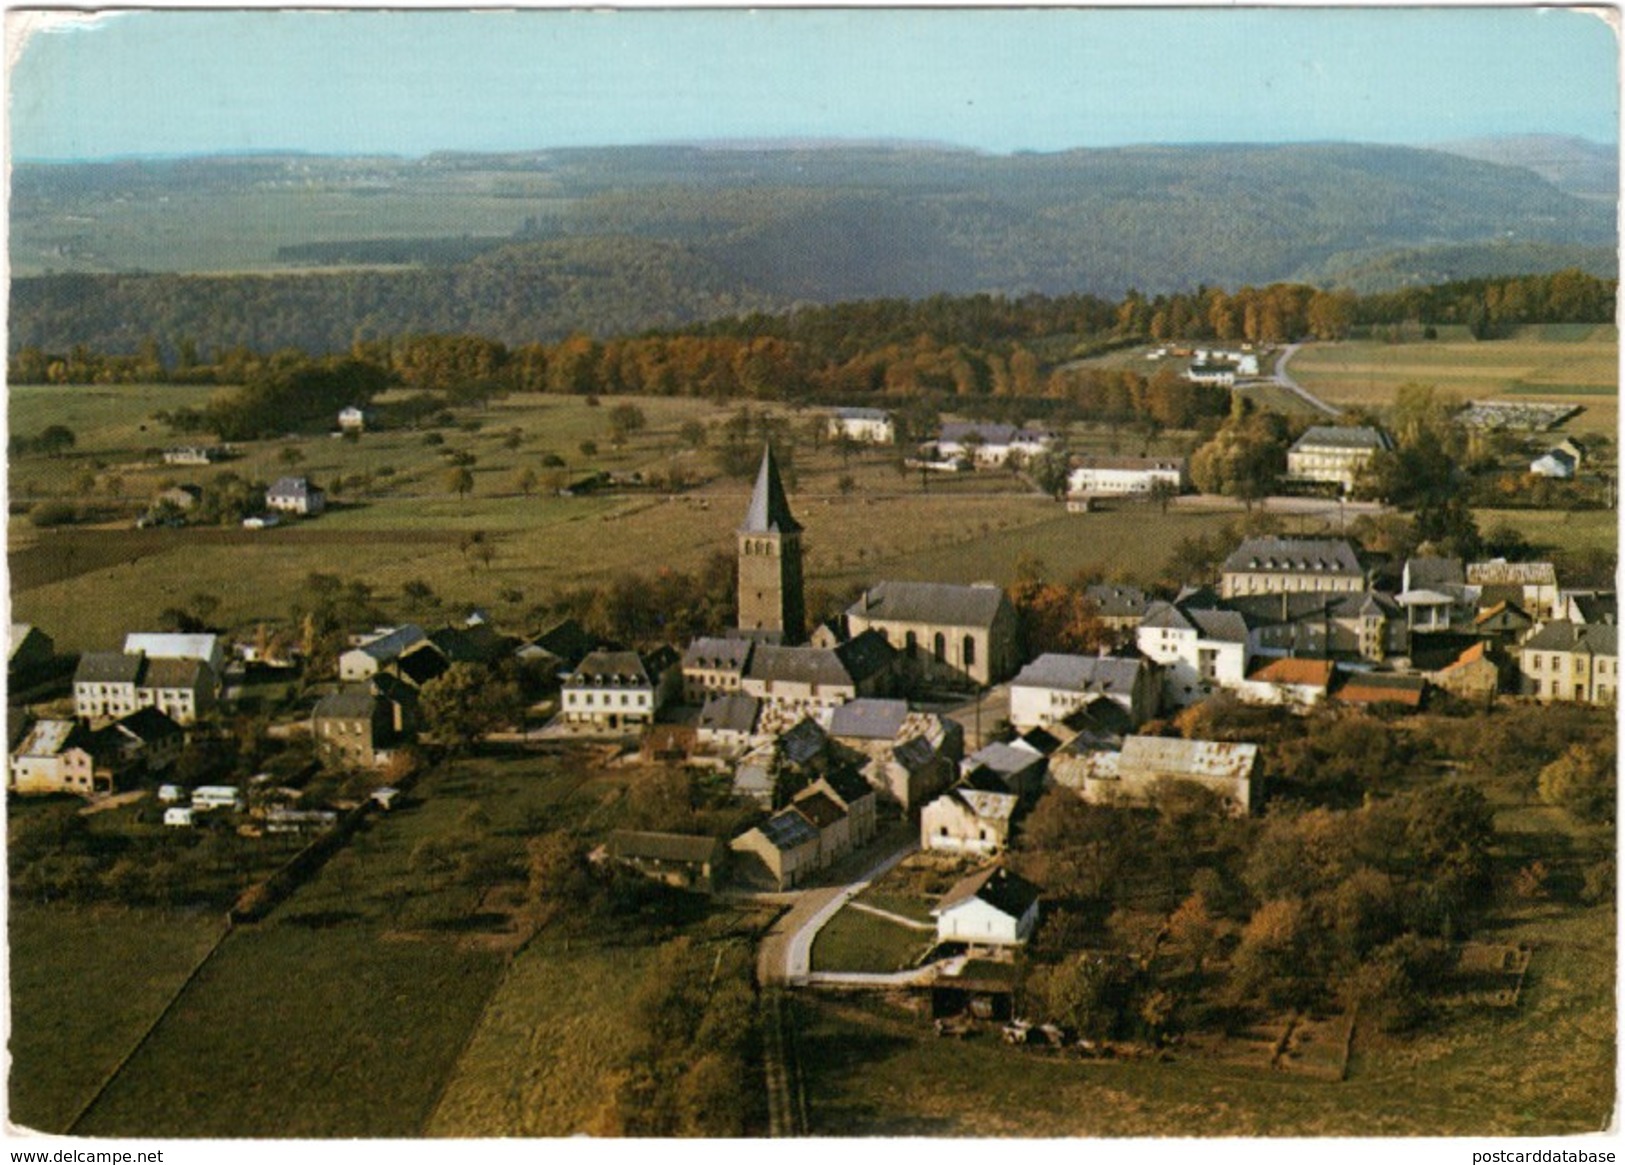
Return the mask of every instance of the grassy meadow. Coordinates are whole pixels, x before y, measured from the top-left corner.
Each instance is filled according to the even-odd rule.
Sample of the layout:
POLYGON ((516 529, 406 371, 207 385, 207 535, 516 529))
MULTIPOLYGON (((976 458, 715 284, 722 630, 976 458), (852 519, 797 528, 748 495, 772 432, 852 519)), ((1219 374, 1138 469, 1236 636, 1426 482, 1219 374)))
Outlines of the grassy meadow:
MULTIPOLYGON (((751 482, 719 475, 710 449, 688 450, 677 437, 686 420, 710 425, 712 446, 732 409, 683 398, 638 398, 649 425, 619 449, 610 444, 608 411, 577 398, 516 394, 439 431, 443 444, 428 444, 422 431, 380 431, 353 442, 323 436, 249 443, 238 460, 207 468, 154 465, 143 451, 166 443, 150 413, 176 403, 176 390, 132 388, 19 388, 12 391, 12 427, 28 434, 64 422, 80 436, 66 457, 20 457, 12 466, 13 498, 63 497, 124 511, 96 525, 39 530, 15 514, 8 530, 16 618, 46 627, 66 650, 99 649, 202 591, 220 598, 218 619, 237 628, 284 618, 307 575, 321 570, 367 581, 387 606, 398 601, 403 584, 421 578, 450 604, 479 604, 513 620, 562 586, 605 581, 622 572, 693 568, 713 551, 731 552, 751 482), (132 516, 167 484, 209 482, 226 472, 267 481, 293 471, 325 484, 365 477, 368 484, 340 489, 326 515, 261 532, 222 527, 135 531, 132 516), (707 483, 681 494, 636 489, 570 498, 556 497, 555 487, 594 469, 667 475, 677 469, 707 483), (447 450, 473 454, 473 491, 462 497, 451 488, 447 450), (474 531, 485 532, 495 550, 488 564, 472 559, 461 544, 474 531), (519 478, 527 468, 541 480, 527 495, 519 478), (549 453, 567 462, 563 470, 542 465, 549 453)), ((1161 566, 1175 539, 1222 525, 1227 515, 1161 514, 1143 507, 1086 516, 1069 515, 1010 473, 950 476, 899 475, 891 451, 863 451, 845 458, 805 437, 816 412, 784 410, 798 443, 789 488, 805 533, 809 585, 843 589, 886 577, 1008 581, 1023 552, 1037 553, 1058 577, 1089 567, 1117 574, 1161 566)), ((1138 453, 1145 440, 1120 429, 1079 427, 1075 447, 1138 453)), ((1177 452, 1185 439, 1170 434, 1150 448, 1177 452)))
POLYGON ((62 1132, 137 1043, 221 933, 224 919, 214 914, 100 908, 42 907, 13 900, 9 912, 11 1055, 9 1117, 11 1123, 44 1132, 62 1132))
POLYGON ((1618 425, 1618 334, 1614 326, 1551 325, 1522 328, 1510 338, 1479 342, 1452 328, 1437 340, 1390 343, 1371 339, 1307 345, 1295 355, 1289 367, 1294 378, 1311 392, 1333 404, 1380 408, 1391 401, 1395 387, 1410 382, 1426 383, 1463 399, 1508 399, 1544 403, 1571 403, 1585 410, 1565 424, 1569 431, 1613 435, 1618 425))

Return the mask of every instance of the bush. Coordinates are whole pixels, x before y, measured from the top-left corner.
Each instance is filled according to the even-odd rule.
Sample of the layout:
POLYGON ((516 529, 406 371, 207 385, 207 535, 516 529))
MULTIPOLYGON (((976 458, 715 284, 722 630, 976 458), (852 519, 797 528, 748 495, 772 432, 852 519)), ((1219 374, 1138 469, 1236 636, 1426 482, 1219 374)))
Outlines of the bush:
POLYGON ((33 525, 40 528, 46 528, 72 524, 78 520, 78 510, 72 503, 58 500, 40 502, 33 507, 29 514, 30 520, 33 525))

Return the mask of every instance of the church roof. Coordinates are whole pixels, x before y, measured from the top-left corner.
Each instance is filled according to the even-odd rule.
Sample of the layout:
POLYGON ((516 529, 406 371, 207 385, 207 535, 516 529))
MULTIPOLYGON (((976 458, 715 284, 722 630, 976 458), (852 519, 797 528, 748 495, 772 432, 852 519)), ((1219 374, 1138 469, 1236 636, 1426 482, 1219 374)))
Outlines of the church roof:
POLYGON ((791 514, 771 445, 765 447, 761 465, 751 499, 740 533, 795 533, 803 529, 791 514))

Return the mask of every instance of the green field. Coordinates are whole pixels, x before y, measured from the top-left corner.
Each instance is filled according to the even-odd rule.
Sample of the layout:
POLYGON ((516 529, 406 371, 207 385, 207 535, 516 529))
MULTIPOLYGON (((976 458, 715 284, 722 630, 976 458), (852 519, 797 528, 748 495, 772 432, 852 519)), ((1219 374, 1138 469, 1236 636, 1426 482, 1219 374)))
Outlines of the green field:
POLYGON ((819 932, 814 942, 811 955, 812 970, 818 971, 867 972, 891 972, 907 968, 935 942, 934 931, 917 930, 869 913, 846 907, 838 912, 819 932))
MULTIPOLYGON (((387 607, 410 579, 426 580, 449 605, 480 604, 513 621, 561 587, 664 567, 691 569, 714 551, 731 552, 750 482, 718 476, 711 453, 682 448, 677 431, 689 419, 717 425, 735 410, 688 399, 640 398, 650 426, 618 450, 609 444, 608 409, 574 398, 519 394, 472 415, 477 432, 459 425, 442 430, 444 445, 427 445, 419 432, 371 432, 355 443, 321 437, 250 443, 236 462, 195 469, 150 464, 142 450, 165 443, 134 420, 173 400, 166 389, 99 389, 71 410, 62 402, 87 389, 25 387, 12 391, 13 426, 28 433, 63 420, 80 433, 80 447, 64 458, 24 457, 13 465, 13 497, 72 496, 77 477, 96 474, 95 498, 111 503, 114 488, 131 516, 167 482, 208 483, 226 471, 264 481, 295 471, 323 483, 370 474, 370 486, 341 491, 325 516, 262 532, 218 527, 137 531, 123 521, 42 531, 15 517, 8 531, 16 617, 48 628, 66 650, 102 649, 200 591, 220 597, 219 620, 238 628, 283 619, 311 571, 362 578, 387 607), (708 484, 676 495, 650 490, 560 499, 547 486, 591 469, 665 474, 680 467, 708 484), (443 450, 473 453, 474 491, 465 498, 451 492, 443 450), (496 553, 488 566, 471 561, 459 544, 473 530, 488 533, 496 553), (528 466, 544 479, 532 495, 522 494, 517 477, 528 466), (540 462, 548 452, 565 459, 568 469, 549 471, 540 462), (578 450, 589 439, 601 446, 590 458, 578 450), (288 447, 299 451, 292 469, 281 458, 288 447)), ((1159 567, 1177 538, 1218 527, 1227 516, 1162 514, 1145 507, 1075 518, 1007 472, 931 478, 898 474, 890 451, 866 451, 845 459, 800 437, 814 413, 785 411, 799 442, 790 490, 805 533, 809 584, 843 588, 885 577, 1008 581, 1022 552, 1037 553, 1059 578, 1085 567, 1119 573, 1159 567)), ((1079 426, 1078 448, 1139 452, 1144 439, 1119 428, 1079 426)), ((1159 438, 1155 451, 1177 451, 1187 439, 1175 434, 1159 438)))
MULTIPOLYGON (((526 936, 524 918, 517 910, 525 836, 536 829, 591 822, 620 803, 626 780, 600 781, 591 771, 558 759, 502 762, 470 761, 430 773, 404 807, 374 819, 310 881, 261 924, 237 928, 74 1131, 94 1135, 228 1136, 420 1136, 507 966, 507 954, 526 936)), ((32 1041, 50 1038, 45 1030, 24 1033, 32 1041)))
POLYGON ((223 918, 210 914, 128 910, 115 907, 85 908, 32 906, 13 901, 9 915, 11 1054, 9 1119, 15 1124, 47 1132, 63 1132, 154 1021, 223 930, 223 918))
POLYGON ((1614 326, 1557 326, 1525 327, 1510 338, 1481 342, 1453 334, 1436 340, 1392 344, 1371 340, 1308 344, 1296 354, 1289 367, 1294 378, 1309 391, 1334 404, 1380 408, 1391 402, 1395 388, 1410 381, 1429 384, 1462 400, 1506 398, 1581 405, 1586 410, 1566 424, 1572 431, 1613 434, 1617 427, 1618 337, 1614 326))

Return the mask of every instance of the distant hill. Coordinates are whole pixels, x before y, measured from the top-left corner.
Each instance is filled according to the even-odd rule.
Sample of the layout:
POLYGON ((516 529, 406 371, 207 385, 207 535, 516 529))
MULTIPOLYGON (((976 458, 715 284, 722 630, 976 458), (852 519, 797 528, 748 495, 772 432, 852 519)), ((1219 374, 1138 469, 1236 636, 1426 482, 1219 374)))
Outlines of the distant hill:
POLYGON ((1358 285, 1362 291, 1432 280, 1423 273, 1506 275, 1597 263, 1616 248, 1612 206, 1565 192, 1532 170, 1430 150, 1365 145, 1167 146, 1005 156, 913 145, 761 147, 733 144, 437 155, 422 159, 275 156, 51 166, 20 164, 13 171, 11 260, 18 279, 13 283, 12 344, 133 346, 144 336, 344 349, 355 336, 418 330, 475 330, 512 343, 582 331, 602 335, 811 302, 972 292, 1118 295, 1288 281, 1358 285), (257 279, 180 277, 189 272, 257 273, 257 279))
POLYGON ((1619 152, 1617 146, 1605 145, 1572 136, 1548 135, 1513 135, 1439 143, 1433 148, 1467 158, 1530 170, 1567 193, 1580 197, 1613 202, 1617 197, 1619 182, 1619 152))

